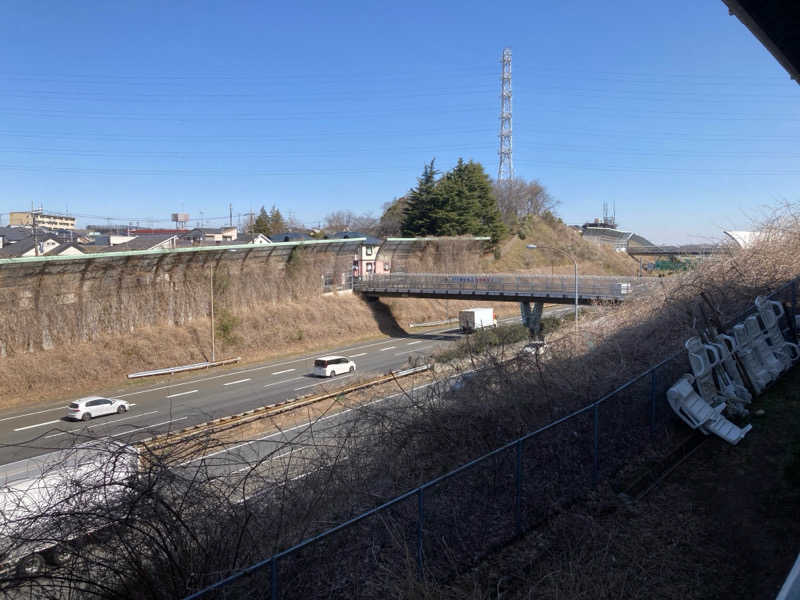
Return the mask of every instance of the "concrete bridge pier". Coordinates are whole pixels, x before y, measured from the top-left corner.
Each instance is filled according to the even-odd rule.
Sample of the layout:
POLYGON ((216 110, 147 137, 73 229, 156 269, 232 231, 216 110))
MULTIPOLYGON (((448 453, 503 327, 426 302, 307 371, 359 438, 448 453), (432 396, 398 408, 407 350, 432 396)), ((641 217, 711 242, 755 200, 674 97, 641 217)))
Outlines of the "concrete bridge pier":
POLYGON ((527 326, 529 330, 531 338, 535 340, 541 340, 541 321, 543 310, 543 301, 527 302, 520 302, 520 307, 523 324, 527 326))

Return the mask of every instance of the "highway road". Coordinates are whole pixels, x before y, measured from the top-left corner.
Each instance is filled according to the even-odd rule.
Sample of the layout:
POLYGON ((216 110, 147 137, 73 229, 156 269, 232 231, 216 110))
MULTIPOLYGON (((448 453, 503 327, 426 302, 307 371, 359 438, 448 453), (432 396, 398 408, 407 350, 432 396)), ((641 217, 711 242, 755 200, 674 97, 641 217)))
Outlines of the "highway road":
MULTIPOLYGON (((204 371, 196 376, 174 380, 162 379, 158 382, 118 391, 98 390, 97 395, 124 398, 132 404, 131 410, 125 414, 100 417, 86 423, 65 420, 66 404, 73 399, 20 409, 0 412, 0 465, 70 446, 91 437, 105 436, 127 441, 143 439, 156 433, 177 429, 307 394, 329 390, 347 383, 353 375, 341 375, 329 380, 311 376, 313 358, 326 355, 343 355, 352 358, 358 367, 355 376, 373 376, 408 367, 410 358, 423 360, 436 349, 461 338, 459 331, 452 327, 316 351, 312 354, 243 367, 204 371)), ((561 313, 567 309, 551 307, 544 312, 551 315, 561 313)), ((519 319, 515 317, 502 320, 509 324, 519 319)))

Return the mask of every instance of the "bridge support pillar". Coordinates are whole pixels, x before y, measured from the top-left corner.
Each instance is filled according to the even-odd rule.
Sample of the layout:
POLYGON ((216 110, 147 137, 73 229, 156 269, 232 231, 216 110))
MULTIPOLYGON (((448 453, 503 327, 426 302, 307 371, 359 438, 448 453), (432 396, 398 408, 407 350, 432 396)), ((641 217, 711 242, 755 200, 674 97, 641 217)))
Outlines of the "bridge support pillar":
POLYGON ((535 302, 520 302, 520 307, 523 324, 528 327, 532 339, 537 340, 541 340, 541 319, 543 311, 543 301, 537 301, 535 302))

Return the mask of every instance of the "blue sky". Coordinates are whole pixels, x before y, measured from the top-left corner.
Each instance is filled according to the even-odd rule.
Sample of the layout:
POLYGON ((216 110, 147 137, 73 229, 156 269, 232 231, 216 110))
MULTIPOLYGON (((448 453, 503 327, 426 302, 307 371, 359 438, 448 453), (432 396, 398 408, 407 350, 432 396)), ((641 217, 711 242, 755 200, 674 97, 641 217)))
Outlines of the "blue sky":
POLYGON ((720 237, 722 229, 746 229, 772 205, 797 200, 800 175, 794 146, 800 132, 800 88, 719 0, 695 0, 659 5, 648 2, 437 2, 433 3, 95 2, 60 2, 4 1, 0 19, 0 213, 42 205, 47 211, 75 213, 80 223, 115 222, 167 226, 170 213, 182 211, 209 226, 227 223, 229 202, 237 215, 273 204, 311 226, 335 209, 380 215, 382 204, 406 192, 432 157, 441 170, 451 168, 459 157, 480 161, 494 178, 497 172, 500 58, 504 46, 513 50, 513 134, 515 174, 540 181, 560 203, 558 213, 570 224, 600 216, 603 202, 615 205, 619 225, 662 243, 698 242, 720 237))

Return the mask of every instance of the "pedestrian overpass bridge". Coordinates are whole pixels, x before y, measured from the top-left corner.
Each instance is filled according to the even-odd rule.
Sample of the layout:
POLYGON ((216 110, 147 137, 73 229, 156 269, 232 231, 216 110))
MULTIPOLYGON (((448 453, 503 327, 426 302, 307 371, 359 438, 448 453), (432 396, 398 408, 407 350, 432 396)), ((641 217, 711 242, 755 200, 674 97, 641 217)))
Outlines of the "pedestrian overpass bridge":
MULTIPOLYGON (((376 275, 354 283, 354 290, 368 297, 410 297, 493 301, 540 302, 574 304, 576 295, 576 281, 573 275, 458 274, 399 274, 376 275)), ((624 301, 648 287, 654 280, 645 278, 610 276, 578 276, 577 281, 577 295, 579 304, 589 304, 602 301, 613 302, 624 301)))
POLYGON ((394 273, 386 275, 375 275, 353 283, 353 290, 369 298, 390 297, 406 297, 487 301, 520 302, 523 319, 534 337, 538 337, 543 303, 572 304, 589 304, 599 302, 619 302, 628 300, 645 291, 658 280, 651 278, 608 276, 582 276, 560 275, 472 274, 426 274, 394 273))

